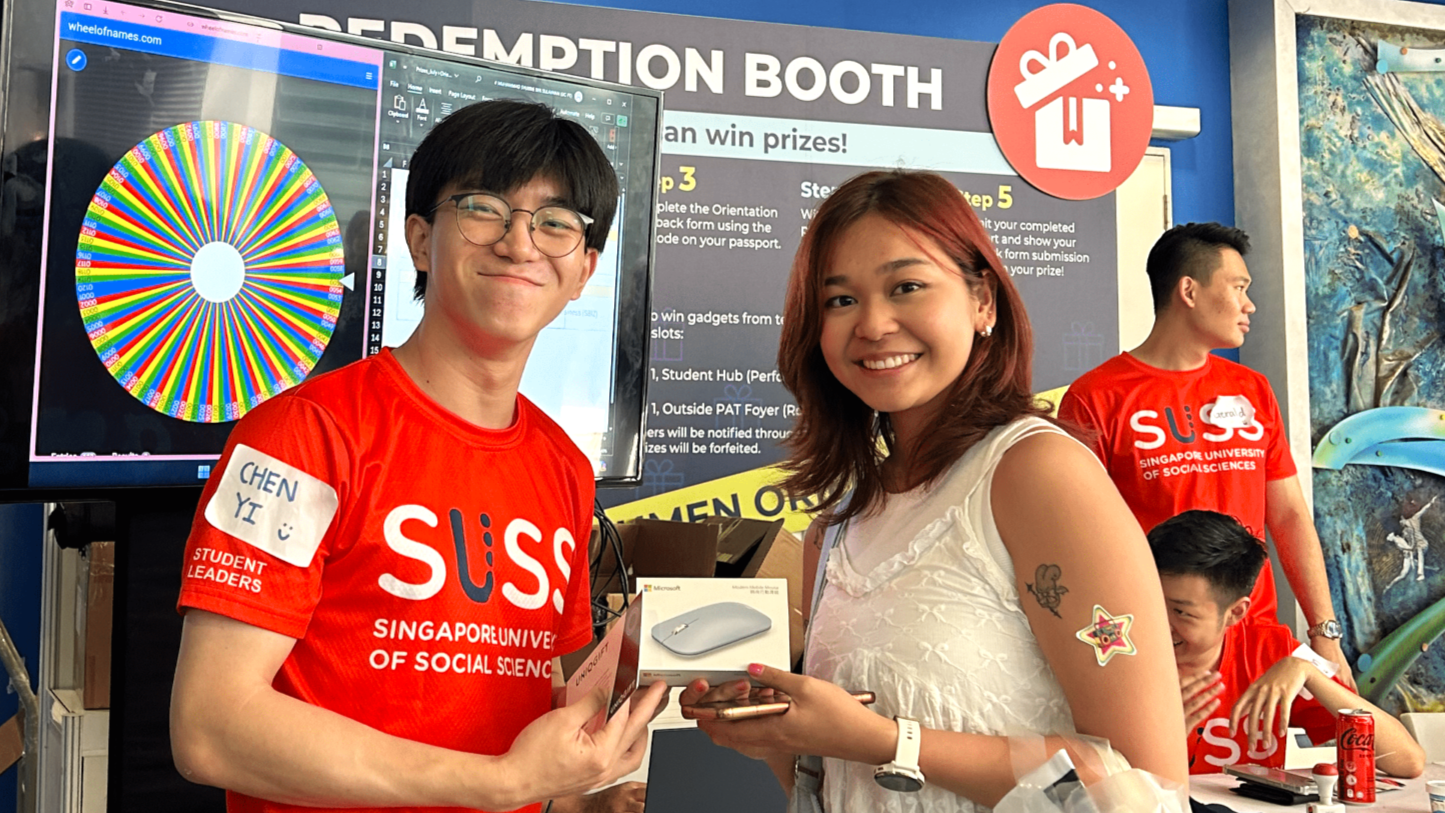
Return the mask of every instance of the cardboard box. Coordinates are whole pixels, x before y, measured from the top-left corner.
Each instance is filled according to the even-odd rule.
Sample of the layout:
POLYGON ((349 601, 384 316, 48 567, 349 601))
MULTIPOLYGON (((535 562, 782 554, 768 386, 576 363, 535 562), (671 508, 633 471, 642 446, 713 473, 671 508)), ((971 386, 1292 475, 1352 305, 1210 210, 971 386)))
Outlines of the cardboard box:
POLYGON ((638 678, 643 685, 662 679, 670 686, 684 686, 699 676, 714 685, 748 676, 747 665, 761 663, 785 670, 790 669, 787 582, 781 579, 705 579, 639 578, 639 596, 634 602, 640 615, 638 678))
MULTIPOLYGON (((782 520, 761 520, 737 517, 709 517, 700 522, 693 523, 641 518, 619 524, 618 528, 624 561, 633 580, 644 577, 703 577, 750 578, 755 576, 782 528, 782 520)), ((604 545, 595 528, 589 546, 594 559, 600 554, 598 573, 601 577, 595 585, 594 597, 621 591, 617 575, 617 557, 613 545, 604 545)))
POLYGON ((712 516, 704 520, 703 524, 717 526, 719 530, 714 576, 733 578, 755 578, 760 576, 760 569, 782 532, 783 519, 769 521, 748 518, 712 516))
POLYGON ((802 539, 783 529, 775 537, 760 562, 755 574, 755 578, 787 579, 791 663, 797 664, 801 657, 805 642, 805 624, 802 609, 803 580, 802 573, 802 539))
POLYGON ((1 775, 24 756, 23 737, 21 724, 22 716, 18 713, 0 725, 0 773, 1 775))
POLYGON ((80 639, 83 643, 84 662, 83 673, 82 704, 85 709, 108 709, 110 704, 111 650, 115 561, 114 542, 99 541, 88 544, 86 554, 88 567, 84 573, 82 587, 85 597, 85 612, 77 617, 77 622, 83 622, 84 626, 80 639))

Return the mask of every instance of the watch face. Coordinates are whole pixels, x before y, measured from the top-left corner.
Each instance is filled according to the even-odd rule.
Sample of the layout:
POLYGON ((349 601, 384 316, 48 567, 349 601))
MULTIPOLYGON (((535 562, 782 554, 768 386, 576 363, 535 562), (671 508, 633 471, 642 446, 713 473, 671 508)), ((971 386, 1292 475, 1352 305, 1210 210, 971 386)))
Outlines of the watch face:
POLYGON ((922 789, 924 783, 917 778, 900 773, 877 773, 874 777, 878 784, 888 790, 900 792, 916 792, 922 789))

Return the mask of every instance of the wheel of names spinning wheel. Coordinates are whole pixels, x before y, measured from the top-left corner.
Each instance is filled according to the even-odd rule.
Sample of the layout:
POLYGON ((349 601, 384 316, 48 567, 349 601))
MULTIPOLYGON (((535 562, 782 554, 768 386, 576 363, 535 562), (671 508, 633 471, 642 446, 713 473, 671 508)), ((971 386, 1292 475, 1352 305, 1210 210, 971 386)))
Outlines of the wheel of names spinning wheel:
POLYGON ((266 399, 302 381, 319 361, 333 335, 341 303, 344 262, 340 228, 325 192, 309 168, 286 145, 253 128, 226 121, 194 121, 160 131, 133 147, 110 171, 94 195, 83 222, 76 257, 76 295, 89 340, 110 375, 135 398, 158 412, 186 421, 212 423, 235 420, 266 399))

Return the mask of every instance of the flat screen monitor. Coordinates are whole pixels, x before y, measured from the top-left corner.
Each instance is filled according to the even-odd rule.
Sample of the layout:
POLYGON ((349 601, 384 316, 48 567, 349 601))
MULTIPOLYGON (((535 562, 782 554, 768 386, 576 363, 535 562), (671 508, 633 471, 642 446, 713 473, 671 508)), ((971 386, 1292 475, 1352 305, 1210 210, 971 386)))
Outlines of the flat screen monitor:
POLYGON ((651 261, 661 93, 184 6, 78 0, 11 0, 4 23, 12 29, 3 85, 8 116, 2 143, 6 181, 0 215, 0 499, 37 499, 122 488, 199 485, 207 478, 235 421, 259 403, 304 380, 406 341, 422 314, 413 294, 415 274, 404 238, 405 194, 411 155, 433 126, 463 106, 496 97, 540 101, 587 127, 612 161, 623 191, 605 250, 585 291, 538 337, 520 389, 561 425, 591 460, 599 483, 634 484, 640 479, 651 261))

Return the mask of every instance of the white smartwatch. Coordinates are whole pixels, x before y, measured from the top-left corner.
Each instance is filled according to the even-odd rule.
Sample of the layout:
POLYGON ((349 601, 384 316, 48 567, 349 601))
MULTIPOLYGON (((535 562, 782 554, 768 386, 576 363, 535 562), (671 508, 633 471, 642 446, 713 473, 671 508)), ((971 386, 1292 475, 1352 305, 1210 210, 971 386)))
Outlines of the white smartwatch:
POLYGON ((925 780, 919 766, 921 739, 921 727, 917 721, 902 717, 895 717, 899 730, 896 753, 892 762, 876 767, 874 775, 875 781, 881 786, 889 790, 901 792, 917 792, 925 786, 925 780))

